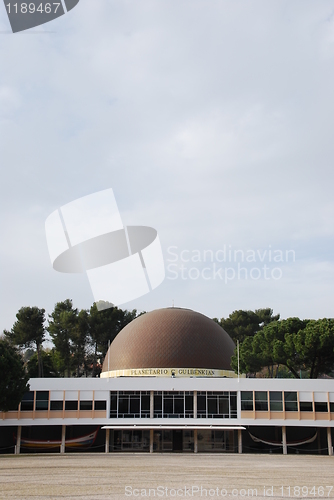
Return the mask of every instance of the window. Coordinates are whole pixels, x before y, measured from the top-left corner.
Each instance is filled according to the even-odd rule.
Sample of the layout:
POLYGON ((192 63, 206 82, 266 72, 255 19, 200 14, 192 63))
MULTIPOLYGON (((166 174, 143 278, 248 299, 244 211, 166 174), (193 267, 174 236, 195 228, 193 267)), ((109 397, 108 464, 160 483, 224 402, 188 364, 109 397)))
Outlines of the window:
POLYGON ((253 411, 253 392, 251 391, 241 391, 241 410, 246 411, 253 411))
POLYGON ((315 402, 315 412, 328 412, 328 407, 327 402, 315 402))
POLYGON ((205 418, 206 416, 206 392, 205 392, 202 391, 197 393, 197 414, 198 418, 205 418))
POLYGON ((280 391, 270 391, 269 395, 270 403, 270 411, 283 411, 283 407, 282 392, 280 391))
MULTIPOLYGON (((110 418, 150 418, 150 391, 110 391, 110 418)), ((106 409, 105 404, 103 409, 106 409)))
POLYGON ((93 404, 93 402, 92 401, 84 400, 82 401, 80 401, 80 410, 85 410, 87 411, 92 410, 93 404))
POLYGON ((33 411, 34 396, 34 392, 32 391, 28 391, 30 392, 25 393, 22 399, 21 404, 21 411, 33 411))
POLYGON ((197 393, 197 414, 198 418, 237 418, 237 393, 235 392, 222 391, 220 392, 210 391, 206 392, 202 391, 197 393))
POLYGON ((78 401, 71 400, 73 401, 65 401, 65 410, 77 410, 78 408, 78 401))
POLYGON ((297 400, 297 393, 295 392, 284 392, 285 406, 285 411, 298 411, 297 400))
POLYGON ((38 411, 44 410, 48 410, 49 392, 47 391, 36 391, 36 395, 35 410, 38 411))
POLYGON ((255 410, 258 411, 268 411, 268 395, 266 391, 255 391, 255 410))
POLYGON ((334 402, 330 402, 330 412, 334 412, 334 402))
POLYGON ((50 410, 52 411, 56 411, 56 410, 60 411, 63 410, 63 401, 59 400, 61 401, 50 401, 50 410))
POLYGON ((308 402, 300 401, 299 405, 300 407, 300 411, 303 412, 313 412, 313 404, 312 402, 308 402))
POLYGON ((117 391, 111 391, 110 394, 110 418, 117 418, 117 391))
POLYGON ((95 401, 94 404, 94 410, 106 410, 106 401, 95 401))

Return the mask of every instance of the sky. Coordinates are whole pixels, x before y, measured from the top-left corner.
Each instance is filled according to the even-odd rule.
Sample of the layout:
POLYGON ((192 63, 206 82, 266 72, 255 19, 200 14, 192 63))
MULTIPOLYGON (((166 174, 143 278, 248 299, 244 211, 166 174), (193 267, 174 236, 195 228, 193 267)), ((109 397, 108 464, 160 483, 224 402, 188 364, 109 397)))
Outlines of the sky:
POLYGON ((327 0, 81 0, 73 10, 58 19, 25 32, 12 34, 4 6, 0 4, 0 107, 1 229, 0 268, 1 290, 0 331, 12 328, 17 311, 24 306, 38 306, 50 314, 56 302, 70 298, 77 309, 89 308, 94 301, 86 274, 63 274, 53 270, 46 245, 45 220, 57 208, 76 199, 112 187, 124 225, 153 226, 158 232, 164 256, 166 276, 159 288, 120 307, 140 311, 175 306, 193 309, 211 317, 227 317, 233 310, 270 307, 282 317, 318 318, 333 317, 334 275, 333 117, 334 113, 334 1, 327 0))

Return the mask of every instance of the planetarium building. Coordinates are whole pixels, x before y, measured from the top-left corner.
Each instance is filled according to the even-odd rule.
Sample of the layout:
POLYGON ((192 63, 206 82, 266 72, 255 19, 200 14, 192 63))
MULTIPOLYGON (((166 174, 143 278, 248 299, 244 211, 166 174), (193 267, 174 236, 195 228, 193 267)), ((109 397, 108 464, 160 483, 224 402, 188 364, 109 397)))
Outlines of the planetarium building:
POLYGON ((100 378, 46 379, 30 379, 30 392, 25 394, 18 408, 13 411, 1 413, 0 446, 2 453, 20 453, 42 451, 67 453, 72 451, 139 452, 229 452, 312 453, 333 454, 332 439, 334 420, 334 380, 259 379, 240 377, 232 371, 230 361, 236 347, 228 334, 215 322, 201 314, 187 309, 168 308, 153 311, 140 316, 125 327, 111 344, 104 361, 100 378))

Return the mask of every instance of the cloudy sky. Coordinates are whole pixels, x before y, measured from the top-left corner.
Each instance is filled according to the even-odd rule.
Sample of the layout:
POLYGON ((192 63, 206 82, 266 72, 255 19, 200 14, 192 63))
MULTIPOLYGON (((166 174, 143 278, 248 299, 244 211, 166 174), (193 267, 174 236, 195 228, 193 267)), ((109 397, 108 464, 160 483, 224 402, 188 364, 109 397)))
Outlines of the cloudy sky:
POLYGON ((296 316, 307 318, 333 317, 334 279, 333 115, 334 109, 334 4, 332 0, 81 0, 71 12, 43 26, 12 35, 4 6, 0 6, 0 61, 1 263, 1 329, 10 329, 20 306, 38 306, 50 313, 55 303, 70 297, 77 308, 89 308, 93 299, 86 275, 58 273, 52 269, 47 249, 44 225, 49 214, 66 203, 102 189, 113 188, 124 224, 152 226, 158 230, 165 258, 166 280, 152 292, 120 307, 147 311, 173 305, 197 310, 211 317, 225 317, 234 310, 270 307, 283 317, 296 316))

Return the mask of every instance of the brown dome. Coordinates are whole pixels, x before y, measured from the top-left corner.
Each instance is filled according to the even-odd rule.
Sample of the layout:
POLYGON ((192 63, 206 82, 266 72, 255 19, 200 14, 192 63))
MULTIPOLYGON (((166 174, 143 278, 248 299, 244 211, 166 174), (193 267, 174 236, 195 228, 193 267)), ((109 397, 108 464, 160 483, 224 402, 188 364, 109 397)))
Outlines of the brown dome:
POLYGON ((119 333, 110 346, 103 365, 102 372, 121 370, 149 368, 199 368, 223 370, 231 370, 230 359, 234 352, 235 344, 226 332, 216 322, 201 314, 188 309, 167 308, 152 311, 137 318, 130 323, 119 333))

